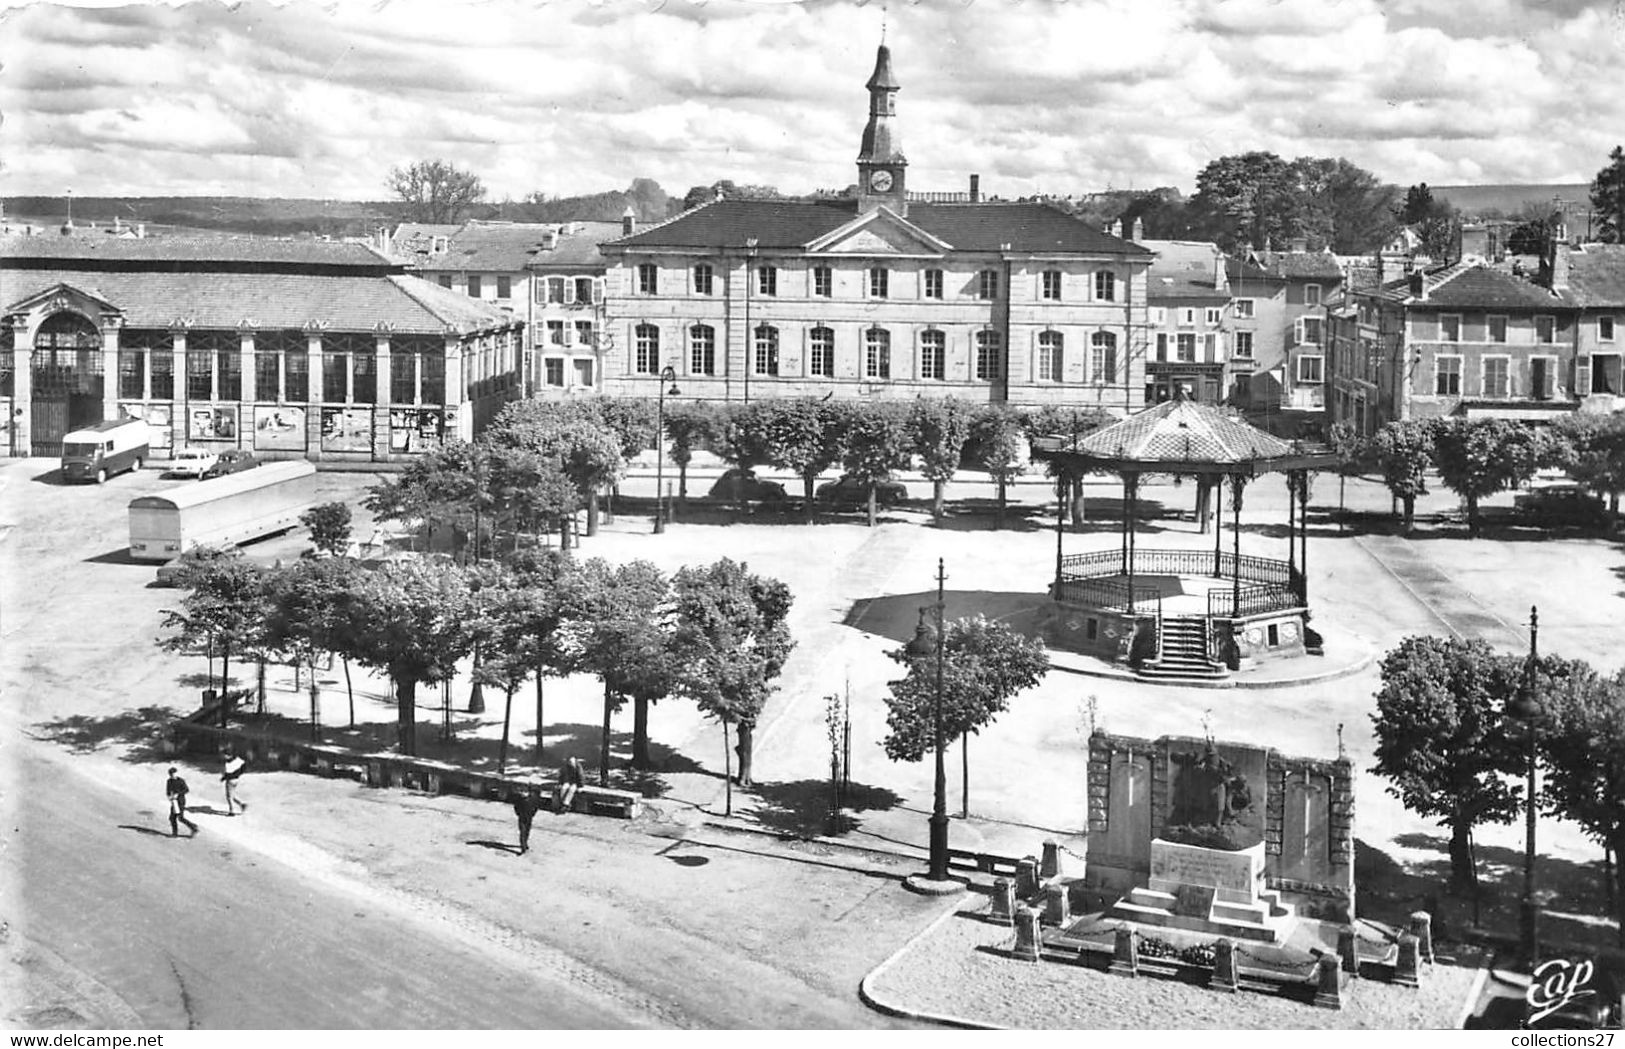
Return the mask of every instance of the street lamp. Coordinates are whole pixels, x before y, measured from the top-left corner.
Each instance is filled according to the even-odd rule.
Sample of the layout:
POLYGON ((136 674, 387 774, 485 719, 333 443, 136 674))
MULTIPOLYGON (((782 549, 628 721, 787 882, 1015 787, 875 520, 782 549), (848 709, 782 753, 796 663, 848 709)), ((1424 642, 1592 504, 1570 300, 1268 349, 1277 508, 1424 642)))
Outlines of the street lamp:
POLYGON ((1545 712, 1535 694, 1535 674, 1538 657, 1537 650, 1538 611, 1532 605, 1529 623, 1529 653, 1518 693, 1507 705, 1507 715, 1523 724, 1527 738, 1526 841, 1523 888, 1520 904, 1520 940, 1523 957, 1533 971, 1539 956, 1538 911, 1534 893, 1534 869, 1536 850, 1536 771, 1538 724, 1545 712))
POLYGON ((655 534, 662 534, 665 530, 665 513, 663 483, 663 461, 664 457, 663 444, 664 432, 663 423, 664 401, 667 394, 678 395, 680 391, 676 384, 676 374, 673 368, 668 365, 659 374, 659 389, 657 403, 657 479, 656 504, 653 530, 655 534))
POLYGON ((945 627, 944 617, 945 609, 944 591, 945 573, 943 560, 939 558, 937 578, 937 599, 935 605, 935 634, 925 621, 925 607, 920 608, 920 619, 915 636, 906 649, 911 655, 924 656, 934 653, 936 658, 936 676, 933 711, 933 728, 935 759, 935 773, 933 811, 929 821, 929 880, 934 883, 948 883, 948 818, 946 810, 946 787, 943 730, 943 682, 945 627))

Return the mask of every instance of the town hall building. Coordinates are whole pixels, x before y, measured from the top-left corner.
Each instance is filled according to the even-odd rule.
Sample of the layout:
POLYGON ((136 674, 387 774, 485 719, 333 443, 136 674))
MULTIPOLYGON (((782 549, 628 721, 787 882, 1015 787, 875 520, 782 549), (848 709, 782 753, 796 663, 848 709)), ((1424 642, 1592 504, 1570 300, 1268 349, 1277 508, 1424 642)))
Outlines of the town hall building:
POLYGON ((867 88, 871 104, 858 158, 856 198, 810 200, 718 200, 600 246, 606 261, 606 338, 601 348, 604 393, 654 396, 666 368, 675 373, 685 397, 726 400, 804 396, 895 398, 942 396, 1019 405, 1066 404, 1133 412, 1146 404, 1147 275, 1154 253, 1045 204, 982 201, 974 175, 968 193, 911 194, 896 125, 897 81, 888 47, 881 45, 867 88))

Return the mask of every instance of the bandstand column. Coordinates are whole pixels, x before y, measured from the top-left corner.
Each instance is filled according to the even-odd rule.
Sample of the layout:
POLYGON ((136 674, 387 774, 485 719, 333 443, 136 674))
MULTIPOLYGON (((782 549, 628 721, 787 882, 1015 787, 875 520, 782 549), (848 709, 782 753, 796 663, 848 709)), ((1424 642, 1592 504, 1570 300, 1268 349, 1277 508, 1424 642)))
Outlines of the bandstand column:
POLYGON ((1244 475, 1234 474, 1230 476, 1233 523, 1233 547, 1232 600, 1232 617, 1239 616, 1239 590, 1240 558, 1239 545, 1240 531, 1239 518, 1243 501, 1244 475))
POLYGON ((1285 476, 1289 496, 1288 505, 1288 551, 1289 581, 1293 579, 1296 571, 1295 552, 1297 543, 1296 526, 1296 485, 1294 472, 1288 471, 1285 476))
POLYGON ((1056 526, 1056 556, 1054 594, 1056 601, 1060 598, 1063 573, 1063 541, 1067 496, 1070 486, 1068 478, 1063 475, 1057 478, 1057 488, 1058 504, 1056 526))
POLYGON ((1135 531, 1133 523, 1137 508, 1138 488, 1139 482, 1137 473, 1125 474, 1125 491, 1127 502, 1127 552, 1125 565, 1129 589, 1128 602, 1128 609, 1131 614, 1135 611, 1134 595, 1135 577, 1134 557, 1135 553, 1135 531))
POLYGON ((1223 479, 1222 475, 1212 485, 1213 493, 1213 512, 1211 516, 1213 521, 1214 541, 1213 575, 1216 579, 1222 578, 1222 560, 1221 556, 1222 540, 1222 531, 1223 479))
POLYGON ((1301 503, 1299 512, 1301 543, 1301 550, 1299 558, 1299 600, 1307 609, 1307 518, 1309 487, 1309 474, 1307 470, 1300 472, 1301 503))

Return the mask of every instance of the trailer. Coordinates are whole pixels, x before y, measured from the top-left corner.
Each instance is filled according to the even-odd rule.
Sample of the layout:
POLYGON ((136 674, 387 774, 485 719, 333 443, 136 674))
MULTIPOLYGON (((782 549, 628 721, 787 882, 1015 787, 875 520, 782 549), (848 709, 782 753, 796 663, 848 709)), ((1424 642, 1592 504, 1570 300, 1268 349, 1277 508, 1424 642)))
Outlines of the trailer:
POLYGON ((140 496, 129 503, 130 557, 139 561, 168 562, 197 545, 237 545, 298 526, 300 516, 315 504, 316 468, 307 461, 285 461, 177 488, 172 493, 140 496))

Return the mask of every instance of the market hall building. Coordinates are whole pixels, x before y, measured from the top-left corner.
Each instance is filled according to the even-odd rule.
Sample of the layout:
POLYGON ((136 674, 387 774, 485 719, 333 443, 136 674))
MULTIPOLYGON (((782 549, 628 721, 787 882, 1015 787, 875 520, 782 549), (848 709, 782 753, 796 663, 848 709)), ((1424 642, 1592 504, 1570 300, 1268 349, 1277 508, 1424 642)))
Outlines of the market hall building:
POLYGON ((0 237, 0 402, 8 419, 6 453, 54 457, 71 429, 104 420, 139 418, 148 421, 155 459, 183 446, 249 449, 268 458, 306 458, 332 463, 397 461, 451 437, 472 438, 505 402, 521 396, 522 320, 493 305, 432 285, 363 244, 259 239, 117 238, 94 230, 0 237))
POLYGON ((898 85, 888 47, 880 46, 868 89, 870 107, 857 161, 855 198, 718 200, 600 246, 606 261, 606 314, 612 329, 603 349, 604 390, 612 394, 655 396, 663 369, 672 368, 685 397, 726 400, 803 396, 902 398, 928 396, 1029 405, 1090 405, 1125 414, 1145 406, 1148 276, 1154 253, 1044 203, 983 202, 975 175, 968 193, 911 193, 895 120, 898 85))

